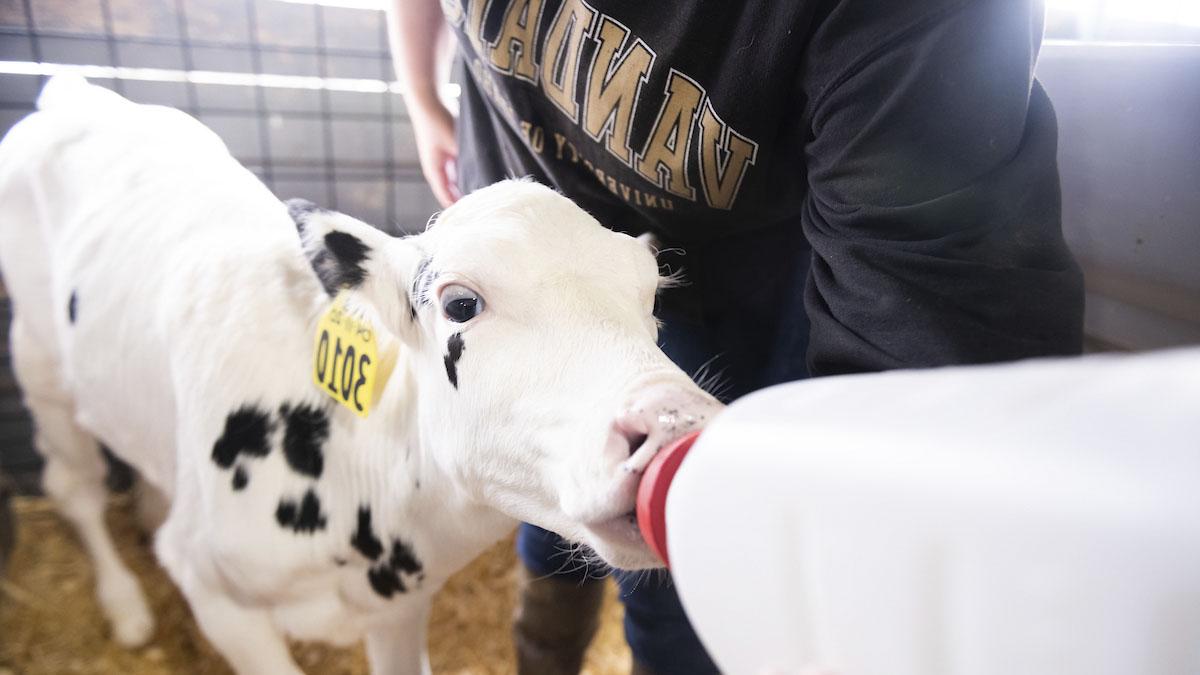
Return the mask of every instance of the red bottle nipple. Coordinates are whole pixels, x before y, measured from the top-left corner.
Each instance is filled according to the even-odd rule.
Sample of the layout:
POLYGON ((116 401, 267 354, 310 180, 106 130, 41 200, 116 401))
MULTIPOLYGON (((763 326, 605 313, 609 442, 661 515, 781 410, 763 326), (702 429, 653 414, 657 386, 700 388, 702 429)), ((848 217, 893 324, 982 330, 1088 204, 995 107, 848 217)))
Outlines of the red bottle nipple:
POLYGON ((636 512, 639 528, 643 538, 655 554, 669 567, 669 561, 666 542, 665 503, 670 485, 677 471, 700 432, 695 431, 675 441, 658 452, 648 465, 638 487, 636 506, 636 512))

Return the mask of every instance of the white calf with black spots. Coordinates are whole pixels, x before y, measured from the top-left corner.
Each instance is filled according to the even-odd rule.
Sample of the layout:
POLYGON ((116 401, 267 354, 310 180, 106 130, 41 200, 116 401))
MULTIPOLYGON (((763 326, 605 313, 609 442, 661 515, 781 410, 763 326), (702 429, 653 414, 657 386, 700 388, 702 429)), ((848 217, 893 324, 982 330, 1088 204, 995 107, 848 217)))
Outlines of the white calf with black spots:
POLYGON ((606 230, 568 200, 532 182, 504 182, 463 198, 422 235, 399 239, 306 202, 282 203, 233 159, 217 137, 183 112, 134 104, 76 78, 54 78, 43 93, 36 111, 0 142, 0 268, 13 300, 13 359, 47 464, 44 487, 79 532, 96 566, 97 595, 119 642, 134 646, 151 639, 154 623, 136 580, 119 558, 103 523, 102 440, 169 500, 170 512, 154 538, 157 557, 183 591, 205 635, 240 674, 297 673, 284 637, 344 643, 365 638, 374 673, 418 673, 425 669, 425 626, 432 593, 454 572, 524 519, 588 545, 612 565, 634 569, 657 564, 637 533, 633 512, 638 473, 662 445, 706 422, 721 407, 661 354, 651 311, 659 277, 652 253, 635 239, 606 230), (378 359, 395 363, 368 410, 352 410, 369 389, 368 361, 337 344, 335 358, 351 363, 351 376, 328 385, 345 406, 321 389, 321 318, 342 302, 373 331, 378 359))

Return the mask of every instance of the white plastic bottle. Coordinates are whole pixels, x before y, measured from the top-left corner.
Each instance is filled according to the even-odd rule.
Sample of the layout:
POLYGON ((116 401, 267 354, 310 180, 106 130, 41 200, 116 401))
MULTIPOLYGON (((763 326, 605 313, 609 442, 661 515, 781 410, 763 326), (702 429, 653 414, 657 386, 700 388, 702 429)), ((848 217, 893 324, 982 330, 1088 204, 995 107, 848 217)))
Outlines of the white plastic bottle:
POLYGON ((704 431, 673 476, 647 472, 639 514, 649 538, 665 548, 683 603, 702 640, 727 675, 828 672, 849 675, 1200 675, 1200 348, 1143 355, 1033 361, 1010 365, 897 372, 823 379, 774 387, 736 402, 704 431), (665 499, 665 518, 655 526, 650 493, 665 499))

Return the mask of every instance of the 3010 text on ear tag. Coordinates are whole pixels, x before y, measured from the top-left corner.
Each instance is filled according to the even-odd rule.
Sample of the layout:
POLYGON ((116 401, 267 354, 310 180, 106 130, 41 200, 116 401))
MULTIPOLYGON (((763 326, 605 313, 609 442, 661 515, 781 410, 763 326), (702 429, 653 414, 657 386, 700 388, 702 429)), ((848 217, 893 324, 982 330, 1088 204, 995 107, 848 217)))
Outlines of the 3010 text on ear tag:
POLYGON ((353 316, 348 309, 348 295, 342 291, 319 320, 314 339, 313 364, 313 382, 318 388, 362 418, 366 418, 381 393, 390 368, 381 371, 377 337, 375 331, 367 322, 353 316))

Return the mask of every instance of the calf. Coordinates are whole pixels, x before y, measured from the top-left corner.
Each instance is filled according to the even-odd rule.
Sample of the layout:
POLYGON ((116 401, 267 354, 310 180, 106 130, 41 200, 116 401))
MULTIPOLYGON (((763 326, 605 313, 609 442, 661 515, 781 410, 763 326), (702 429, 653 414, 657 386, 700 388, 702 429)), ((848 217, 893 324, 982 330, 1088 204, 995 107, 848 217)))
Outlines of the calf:
POLYGON ((524 519, 586 544, 615 567, 642 568, 657 564, 638 535, 633 513, 638 474, 660 446, 708 420, 720 407, 657 349, 652 305, 659 279, 653 254, 632 238, 608 231, 565 198, 531 182, 509 181, 478 191, 447 210, 422 235, 395 239, 351 218, 302 202, 280 203, 204 126, 175 110, 132 103, 74 77, 50 81, 35 113, 17 125, 0 145, 0 263, 13 300, 12 346, 15 369, 37 427, 35 443, 47 460, 43 486, 78 530, 95 564, 98 596, 119 643, 136 646, 150 637, 153 621, 137 582, 118 557, 102 521, 105 499, 99 438, 168 498, 170 511, 154 542, 158 558, 181 589, 205 635, 239 673, 297 673, 283 636, 344 644, 364 638, 373 672, 416 673, 423 669, 426 618, 432 594, 446 578, 524 519), (335 302, 374 333, 373 364, 319 333, 335 302), (337 359, 360 366, 327 381, 321 367, 337 369, 337 359))

